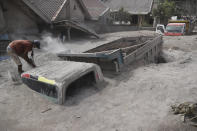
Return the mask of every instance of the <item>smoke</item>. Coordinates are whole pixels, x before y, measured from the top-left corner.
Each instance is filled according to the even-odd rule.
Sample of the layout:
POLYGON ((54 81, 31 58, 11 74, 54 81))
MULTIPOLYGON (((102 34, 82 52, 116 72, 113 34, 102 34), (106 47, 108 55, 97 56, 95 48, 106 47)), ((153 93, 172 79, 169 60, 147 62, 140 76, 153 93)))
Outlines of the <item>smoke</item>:
POLYGON ((41 47, 42 46, 41 48, 46 51, 49 52, 53 53, 66 52, 70 52, 70 49, 69 51, 61 41, 60 39, 54 37, 53 38, 51 34, 44 34, 42 37, 42 43, 41 47))

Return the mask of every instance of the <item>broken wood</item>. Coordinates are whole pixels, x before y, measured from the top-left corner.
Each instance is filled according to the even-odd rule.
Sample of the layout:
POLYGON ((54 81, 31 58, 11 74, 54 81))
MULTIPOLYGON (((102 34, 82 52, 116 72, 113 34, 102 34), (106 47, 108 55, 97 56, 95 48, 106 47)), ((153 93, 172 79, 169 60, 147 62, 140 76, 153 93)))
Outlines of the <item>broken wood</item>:
POLYGON ((45 110, 40 113, 44 113, 48 111, 52 110, 52 108, 49 108, 45 110))

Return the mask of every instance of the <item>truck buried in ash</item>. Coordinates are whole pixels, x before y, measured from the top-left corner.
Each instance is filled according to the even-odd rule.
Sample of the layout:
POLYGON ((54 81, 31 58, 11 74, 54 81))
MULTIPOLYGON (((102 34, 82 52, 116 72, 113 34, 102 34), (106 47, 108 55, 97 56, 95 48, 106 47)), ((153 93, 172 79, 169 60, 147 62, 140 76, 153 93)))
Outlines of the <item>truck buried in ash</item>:
POLYGON ((169 21, 166 27, 164 25, 160 24, 157 25, 156 29, 156 33, 157 33, 167 36, 178 36, 187 35, 191 34, 194 28, 194 20, 193 22, 188 20, 169 20, 169 21))
POLYGON ((82 86, 86 86, 94 84, 98 84, 102 82, 103 80, 103 75, 100 69, 100 67, 94 64, 90 63, 75 62, 65 61, 50 61, 39 67, 33 69, 22 74, 21 75, 22 80, 24 84, 25 84, 31 89, 49 98, 53 98, 53 102, 60 104, 64 104, 67 97, 67 93, 70 88, 73 88, 77 86, 82 87, 82 86))
POLYGON ((73 88, 77 86, 82 88, 84 84, 88 84, 93 83, 97 84, 102 82, 104 80, 103 77, 102 71, 106 71, 110 73, 115 72, 121 72, 123 68, 127 68, 126 64, 132 66, 132 64, 139 63, 143 62, 145 64, 153 62, 158 62, 159 57, 161 56, 162 50, 162 36, 154 34, 149 36, 140 36, 119 38, 115 40, 101 45, 81 53, 64 53, 64 52, 57 54, 63 61, 51 61, 47 63, 36 68, 26 72, 21 75, 23 82, 31 89, 45 96, 54 98, 58 104, 64 104, 66 100, 68 90, 73 88))
POLYGON ((158 35, 154 34, 156 35, 144 36, 128 37, 120 38, 116 40, 106 43, 102 45, 89 50, 82 53, 65 53, 63 52, 58 54, 59 57, 63 59, 68 61, 72 61, 85 62, 98 64, 101 67, 102 71, 111 71, 120 72, 127 65, 141 61, 145 63, 149 63, 153 62, 157 63, 161 55, 162 49, 162 42, 163 44, 162 36, 158 35))

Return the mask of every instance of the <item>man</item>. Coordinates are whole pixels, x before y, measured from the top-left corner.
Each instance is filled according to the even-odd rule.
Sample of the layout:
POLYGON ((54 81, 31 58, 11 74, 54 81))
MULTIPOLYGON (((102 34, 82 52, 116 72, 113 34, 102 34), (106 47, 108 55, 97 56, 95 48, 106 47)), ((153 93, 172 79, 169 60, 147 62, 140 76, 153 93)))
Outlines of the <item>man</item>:
POLYGON ((19 56, 22 58, 29 64, 33 67, 37 67, 36 66, 33 60, 32 59, 28 57, 28 52, 32 51, 31 52, 31 54, 32 58, 33 58, 34 55, 33 48, 37 48, 40 49, 40 42, 37 40, 32 41, 26 40, 17 40, 13 41, 9 44, 7 48, 7 52, 11 57, 16 64, 17 64, 18 68, 18 73, 20 74, 24 72, 22 69, 22 64, 19 58, 19 56))

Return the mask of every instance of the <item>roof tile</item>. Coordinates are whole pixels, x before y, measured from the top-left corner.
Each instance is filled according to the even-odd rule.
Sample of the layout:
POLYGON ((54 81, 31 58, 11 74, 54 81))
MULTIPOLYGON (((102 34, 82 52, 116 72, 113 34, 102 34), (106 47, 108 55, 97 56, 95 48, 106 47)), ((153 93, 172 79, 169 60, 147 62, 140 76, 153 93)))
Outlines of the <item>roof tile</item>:
POLYGON ((49 23, 52 19, 56 14, 61 6, 66 0, 23 0, 26 4, 40 16, 46 20, 47 19, 49 23))

